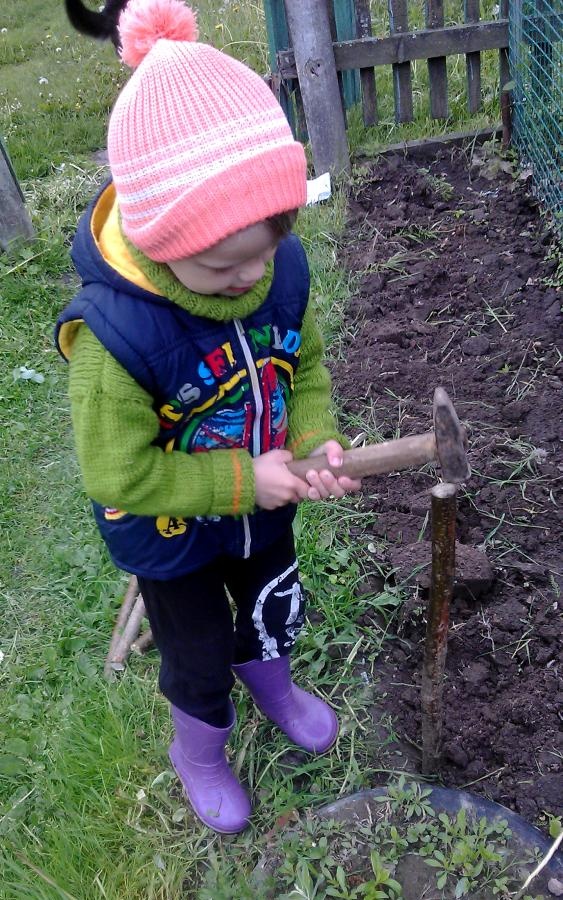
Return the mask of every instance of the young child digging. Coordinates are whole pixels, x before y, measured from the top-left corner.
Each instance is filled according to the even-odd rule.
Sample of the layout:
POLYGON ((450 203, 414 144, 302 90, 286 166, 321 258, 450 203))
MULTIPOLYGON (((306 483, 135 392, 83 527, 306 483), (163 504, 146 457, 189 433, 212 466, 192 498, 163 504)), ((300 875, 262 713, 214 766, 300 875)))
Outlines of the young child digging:
POLYGON ((321 361, 322 345, 308 300, 309 279, 305 253, 290 228, 306 198, 306 165, 303 147, 293 140, 282 110, 261 78, 232 58, 198 41, 194 15, 180 0, 132 0, 119 20, 123 61, 137 68, 118 98, 109 122, 108 152, 112 176, 80 222, 72 253, 84 286, 57 321, 57 345, 70 363, 70 397, 77 452, 97 523, 117 566, 137 576, 155 641, 161 655, 160 688, 171 704, 175 733, 169 756, 198 817, 217 832, 237 832, 249 824, 250 801, 227 764, 225 747, 236 720, 230 695, 236 674, 263 713, 299 746, 319 754, 337 739, 338 721, 330 706, 291 683, 289 656, 305 616, 292 533, 295 504, 304 499, 317 500, 360 488, 359 481, 313 470, 301 481, 285 465, 293 458, 326 453, 332 466, 342 464, 342 441, 329 410, 330 378, 321 361), (237 608, 234 627, 228 594, 237 608))

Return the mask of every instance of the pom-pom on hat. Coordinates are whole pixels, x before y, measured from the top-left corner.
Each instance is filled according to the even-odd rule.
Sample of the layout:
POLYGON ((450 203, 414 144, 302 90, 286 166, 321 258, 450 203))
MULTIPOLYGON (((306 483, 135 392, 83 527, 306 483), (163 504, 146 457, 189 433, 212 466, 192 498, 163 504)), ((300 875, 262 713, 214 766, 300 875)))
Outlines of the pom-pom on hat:
POLYGON ((231 234, 278 213, 298 208, 306 202, 306 162, 303 148, 293 137, 282 109, 263 80, 248 67, 208 45, 197 42, 197 27, 194 12, 180 0, 130 0, 119 21, 123 61, 137 68, 119 96, 109 119, 108 155, 119 204, 123 230, 130 241, 148 257, 159 262, 173 261, 204 251, 231 234))

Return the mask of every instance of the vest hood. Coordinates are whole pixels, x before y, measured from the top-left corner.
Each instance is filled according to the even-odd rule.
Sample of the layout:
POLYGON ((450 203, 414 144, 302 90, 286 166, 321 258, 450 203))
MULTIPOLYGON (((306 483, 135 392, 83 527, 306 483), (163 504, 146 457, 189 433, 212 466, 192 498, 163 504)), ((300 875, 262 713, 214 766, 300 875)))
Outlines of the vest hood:
POLYGON ((158 302, 169 303, 137 268, 127 251, 124 242, 120 241, 111 251, 104 245, 103 236, 104 228, 110 228, 115 236, 116 230, 115 188, 110 180, 101 189, 80 219, 71 249, 71 256, 75 267, 82 280, 83 286, 94 283, 106 285, 118 291, 126 290, 129 294, 158 302))

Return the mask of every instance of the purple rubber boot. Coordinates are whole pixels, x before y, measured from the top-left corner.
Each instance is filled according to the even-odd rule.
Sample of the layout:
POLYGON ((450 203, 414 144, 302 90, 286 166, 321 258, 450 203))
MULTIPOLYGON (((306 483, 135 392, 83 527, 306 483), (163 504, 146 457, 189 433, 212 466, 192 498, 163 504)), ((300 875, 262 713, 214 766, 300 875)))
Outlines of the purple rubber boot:
POLYGON ((249 823, 251 808, 247 795, 229 767, 225 754, 225 747, 236 721, 234 709, 231 703, 232 719, 229 727, 217 728, 188 715, 172 705, 171 709, 176 732, 169 750, 170 759, 196 815, 209 827, 220 833, 235 833, 244 829, 249 823))
POLYGON ((339 727, 337 717, 331 708, 321 700, 299 688, 291 680, 289 655, 265 661, 253 661, 233 666, 233 670, 237 676, 249 690, 256 704, 268 719, 274 722, 296 744, 311 752, 321 753, 330 748, 336 739, 339 727))

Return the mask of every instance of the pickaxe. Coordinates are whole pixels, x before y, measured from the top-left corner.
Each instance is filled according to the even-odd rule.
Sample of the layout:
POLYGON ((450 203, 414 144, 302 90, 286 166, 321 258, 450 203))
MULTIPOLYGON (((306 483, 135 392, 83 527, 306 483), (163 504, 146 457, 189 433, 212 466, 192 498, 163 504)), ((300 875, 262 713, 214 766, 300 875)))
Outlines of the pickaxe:
POLYGON ((470 468, 466 458, 465 445, 466 436, 465 431, 445 390, 439 387, 434 391, 433 410, 434 431, 344 451, 343 465, 336 469, 328 465, 326 456, 311 457, 289 463, 287 468, 302 479, 310 469, 328 469, 338 476, 345 475, 355 478, 387 473, 418 467, 429 462, 435 462, 439 464, 444 482, 460 484, 470 477, 470 468))

